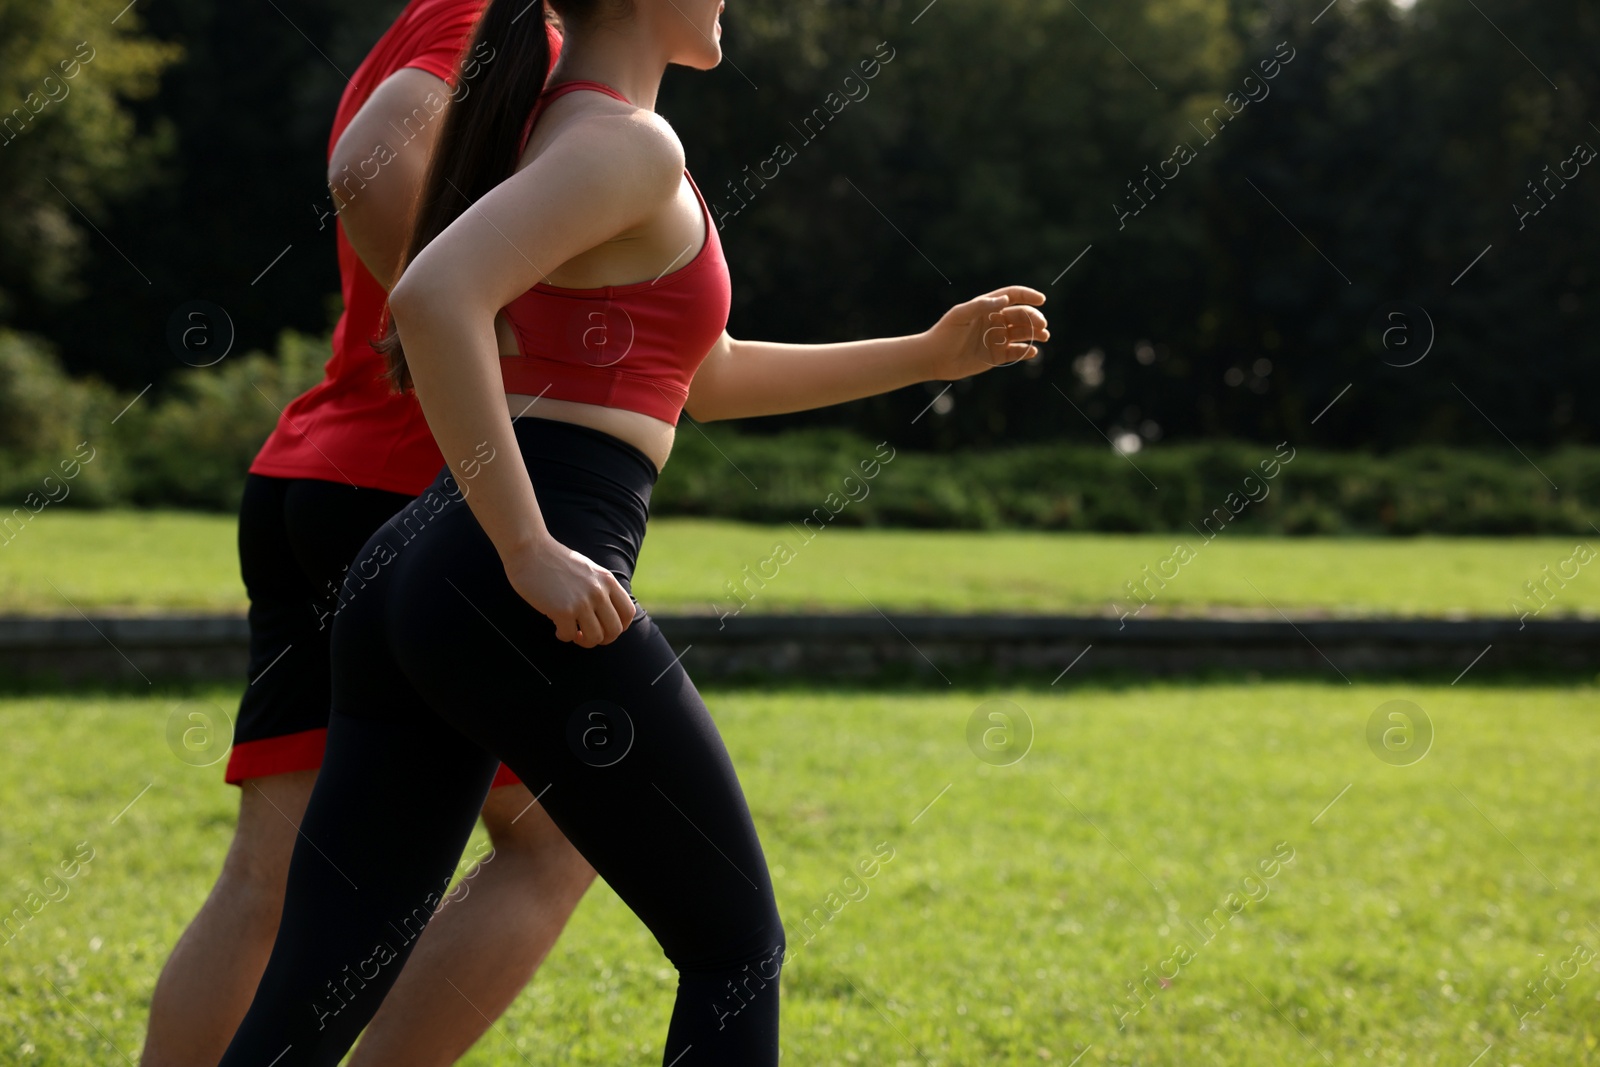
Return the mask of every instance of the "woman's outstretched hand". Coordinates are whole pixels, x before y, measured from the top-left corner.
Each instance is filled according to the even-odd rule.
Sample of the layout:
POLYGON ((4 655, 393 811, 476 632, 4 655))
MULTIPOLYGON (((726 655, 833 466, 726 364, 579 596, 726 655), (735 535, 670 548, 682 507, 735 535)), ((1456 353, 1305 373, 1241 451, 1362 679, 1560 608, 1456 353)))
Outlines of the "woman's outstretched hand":
POLYGON ((622 634, 633 621, 636 607, 613 573, 547 535, 537 546, 519 553, 505 562, 506 573, 514 589, 528 603, 555 623, 558 638, 588 648, 609 644, 622 634))
POLYGON ((1047 319, 1037 308, 1047 300, 1043 293, 1024 286, 1009 286, 955 306, 926 334, 932 342, 934 365, 929 376, 931 380, 958 380, 998 367, 1037 357, 1037 344, 1050 340, 1047 319))

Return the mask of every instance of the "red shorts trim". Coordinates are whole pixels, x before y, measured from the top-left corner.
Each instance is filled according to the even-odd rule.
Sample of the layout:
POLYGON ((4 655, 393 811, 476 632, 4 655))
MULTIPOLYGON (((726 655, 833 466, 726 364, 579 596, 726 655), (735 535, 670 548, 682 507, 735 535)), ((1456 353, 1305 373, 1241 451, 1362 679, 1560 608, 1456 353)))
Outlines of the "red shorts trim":
MULTIPOLYGON (((319 769, 323 761, 327 731, 324 727, 271 738, 237 744, 231 750, 225 774, 226 783, 238 785, 247 779, 266 777, 298 771, 319 769)), ((521 783, 520 778, 502 763, 497 770, 490 789, 521 783)))
POLYGON ((250 778, 265 777, 297 771, 319 769, 322 763, 328 728, 323 727, 280 736, 235 744, 230 754, 225 775, 226 783, 237 785, 250 778))

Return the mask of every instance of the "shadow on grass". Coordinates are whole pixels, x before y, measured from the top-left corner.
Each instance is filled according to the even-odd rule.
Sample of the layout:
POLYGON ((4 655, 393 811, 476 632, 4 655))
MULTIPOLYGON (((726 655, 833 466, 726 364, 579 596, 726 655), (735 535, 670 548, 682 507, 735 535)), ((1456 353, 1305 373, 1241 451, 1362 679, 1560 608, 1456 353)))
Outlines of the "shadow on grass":
MULTIPOLYGON (((1187 673, 1169 672, 1152 674, 1123 669, 1087 670, 1080 666, 1066 675, 1021 670, 961 669, 942 668, 943 674, 899 665, 862 678, 829 678, 777 677, 755 673, 720 676, 712 682, 696 682, 703 690, 758 688, 778 692, 833 692, 918 691, 937 692, 955 689, 991 689, 1124 691, 1147 688, 1295 684, 1319 683, 1338 687, 1348 683, 1330 671, 1265 671, 1216 668, 1187 673)), ((1398 672, 1346 672, 1350 685, 1404 683, 1415 685, 1488 689, 1514 689, 1532 687, 1570 688, 1600 685, 1600 672, 1593 670, 1478 669, 1456 682, 1459 672, 1449 670, 1398 672)))
MULTIPOLYGON (((1348 681, 1328 671, 1260 671, 1217 668, 1187 673, 1150 674, 1122 669, 1093 670, 1082 664, 1064 676, 1047 672, 977 668, 918 669, 907 665, 893 665, 868 676, 852 678, 782 676, 761 672, 734 673, 695 683, 701 690, 759 689, 775 693, 948 692, 953 690, 1124 691, 1151 688, 1293 684, 1395 684, 1483 689, 1576 688, 1600 686, 1600 672, 1592 670, 1544 670, 1476 668, 1463 677, 1449 670, 1400 672, 1348 672, 1348 681)), ((154 677, 149 683, 137 679, 117 681, 64 678, 58 675, 0 672, 0 697, 63 696, 189 699, 200 694, 218 696, 226 706, 235 703, 243 682, 154 677)))

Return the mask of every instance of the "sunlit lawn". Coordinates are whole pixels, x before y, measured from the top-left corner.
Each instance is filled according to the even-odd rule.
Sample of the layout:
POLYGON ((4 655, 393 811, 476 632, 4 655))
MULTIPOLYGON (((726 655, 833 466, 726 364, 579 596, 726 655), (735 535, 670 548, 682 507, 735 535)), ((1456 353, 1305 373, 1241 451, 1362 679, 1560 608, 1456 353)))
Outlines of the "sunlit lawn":
MULTIPOLYGON (((807 544, 793 528, 665 518, 653 520, 635 585, 640 600, 656 613, 732 610, 727 583, 743 586, 748 611, 883 610, 946 612, 1001 611, 1110 614, 1116 602, 1132 609, 1124 583, 1145 580, 1144 567, 1176 577, 1146 586, 1156 595, 1146 614, 1273 613, 1272 605, 1304 615, 1510 615, 1525 582, 1541 579, 1573 555, 1574 543, 1554 538, 1274 539, 1219 536, 1208 545, 1192 535, 1113 535, 828 529, 807 544), (1181 566, 1165 563, 1180 540, 1196 548, 1195 559, 1181 566), (780 540, 794 553, 787 563, 772 562, 780 540)), ((46 511, 0 551, 0 613, 73 614, 73 609, 243 611, 232 516, 184 513, 46 511)), ((1577 575, 1551 591, 1543 618, 1571 614, 1600 615, 1600 577, 1568 564, 1577 575)))
MULTIPOLYGON (((1600 972, 1563 965, 1581 945, 1600 951, 1599 692, 1594 686, 1473 687, 1286 683, 922 691, 708 691, 762 828, 793 950, 783 981, 785 1062, 928 1065, 1117 1063, 1130 1065, 1467 1064, 1575 1066, 1600 1063, 1600 972), (1364 740, 1372 710, 1393 697, 1416 701, 1437 730, 1432 752, 1411 767, 1381 763, 1364 740), (965 739, 970 716, 993 699, 1015 701, 1037 730, 1031 752, 1011 767, 980 763, 965 739), (852 886, 845 878, 875 849, 893 854, 874 879, 852 886), (1571 976, 1530 1000, 1526 986, 1549 968, 1571 976), (1126 988, 1149 979, 1142 1009, 1126 988), (1294 857, 1261 880, 1261 862, 1294 857)), ((9 911, 82 841, 95 853, 64 899, 45 904, 0 951, 0 1064, 101 1065, 137 1057, 150 987, 168 948, 209 887, 229 837, 236 798, 216 767, 194 768, 173 757, 164 735, 180 698, 233 706, 236 689, 146 695, 56 695, 0 698, 0 861, 9 911)), ((464 1063, 614 1065, 659 1062, 673 976, 648 934, 604 886, 595 887, 533 985, 464 1063)))

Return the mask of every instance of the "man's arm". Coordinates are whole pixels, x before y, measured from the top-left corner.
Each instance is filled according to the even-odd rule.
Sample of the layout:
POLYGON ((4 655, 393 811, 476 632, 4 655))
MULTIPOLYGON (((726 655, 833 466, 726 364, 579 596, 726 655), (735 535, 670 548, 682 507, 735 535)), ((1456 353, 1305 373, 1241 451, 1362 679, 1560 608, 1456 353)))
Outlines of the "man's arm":
POLYGON ((428 164, 450 96, 448 84, 434 75, 418 68, 404 68, 387 77, 361 107, 336 144, 329 163, 328 181, 346 236, 362 262, 386 291, 393 286, 410 233, 412 212, 422 190, 428 164))

